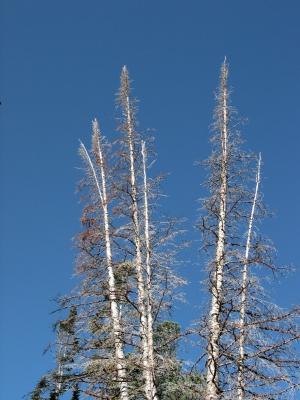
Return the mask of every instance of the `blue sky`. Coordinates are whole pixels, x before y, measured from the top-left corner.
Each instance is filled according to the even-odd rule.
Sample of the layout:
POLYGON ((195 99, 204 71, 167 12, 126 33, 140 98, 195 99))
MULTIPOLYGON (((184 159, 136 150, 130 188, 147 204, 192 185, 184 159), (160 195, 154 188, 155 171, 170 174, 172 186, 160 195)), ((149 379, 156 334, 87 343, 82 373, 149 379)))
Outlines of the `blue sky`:
MULTIPOLYGON (((80 161, 77 154, 78 138, 89 142, 91 121, 95 116, 99 118, 106 136, 114 138, 115 118, 114 102, 121 68, 126 63, 134 81, 135 94, 140 100, 139 120, 142 129, 155 128, 156 132, 159 170, 170 172, 164 191, 169 195, 164 205, 173 216, 186 217, 191 231, 197 217, 197 198, 203 194, 200 184, 204 173, 193 165, 194 161, 206 158, 209 153, 208 137, 219 67, 226 54, 230 64, 230 83, 234 88, 232 102, 249 121, 243 131, 249 149, 263 152, 264 198, 275 213, 275 217, 265 223, 264 230, 276 242, 279 262, 295 264, 296 274, 273 286, 273 295, 281 305, 299 303, 300 264, 298 255, 300 232, 299 194, 299 155, 300 27, 299 22, 300 6, 298 1, 228 1, 128 0, 124 1, 34 0, 2 0, 0 25, 1 47, 0 77, 1 185, 1 348, 1 399, 20 400, 51 365, 51 356, 42 356, 42 351, 52 338, 51 329, 53 304, 50 299, 70 289, 74 283, 72 276, 74 256, 71 239, 79 229, 80 207, 75 192, 76 183, 80 177, 80 161)), ((176 317, 184 322, 197 316, 195 305, 201 304, 203 296, 197 283, 200 277, 196 246, 191 251, 191 264, 184 266, 182 272, 193 284, 189 290, 188 305, 176 311, 176 317)), ((198 238, 194 231, 190 237, 198 238)))

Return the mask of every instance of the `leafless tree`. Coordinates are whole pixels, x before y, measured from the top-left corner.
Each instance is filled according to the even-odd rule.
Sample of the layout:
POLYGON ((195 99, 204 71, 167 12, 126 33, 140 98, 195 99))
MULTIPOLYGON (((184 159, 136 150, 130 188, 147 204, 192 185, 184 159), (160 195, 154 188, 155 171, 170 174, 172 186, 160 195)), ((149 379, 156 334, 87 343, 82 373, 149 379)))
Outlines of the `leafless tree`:
POLYGON ((259 281, 264 266, 274 274, 281 271, 273 261, 274 252, 270 242, 264 239, 254 228, 254 223, 268 214, 259 196, 260 170, 260 157, 257 168, 255 192, 251 189, 253 165, 256 159, 253 155, 242 150, 242 142, 239 131, 240 124, 235 110, 230 103, 230 91, 228 85, 228 65, 225 59, 221 67, 220 84, 216 97, 217 101, 214 117, 212 144, 213 148, 212 154, 205 164, 210 170, 207 185, 211 195, 203 201, 203 213, 200 224, 203 235, 203 246, 208 256, 208 285, 211 296, 211 304, 208 317, 202 320, 200 334, 207 343, 206 381, 207 387, 206 392, 208 400, 239 398, 240 400, 253 398, 284 399, 296 388, 296 372, 299 366, 299 359, 295 354, 289 359, 288 355, 293 345, 299 338, 299 329, 297 323, 298 308, 285 312, 271 303, 259 281), (255 274, 255 268, 260 267, 260 272, 255 274))

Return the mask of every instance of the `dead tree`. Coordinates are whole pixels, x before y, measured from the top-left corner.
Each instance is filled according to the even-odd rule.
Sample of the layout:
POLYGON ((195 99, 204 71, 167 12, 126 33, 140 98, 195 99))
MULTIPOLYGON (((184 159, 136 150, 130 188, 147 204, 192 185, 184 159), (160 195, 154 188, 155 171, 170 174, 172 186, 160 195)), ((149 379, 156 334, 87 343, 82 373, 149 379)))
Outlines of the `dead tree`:
POLYGON ((259 193, 260 173, 260 160, 256 174, 256 184, 254 193, 251 187, 253 166, 256 159, 253 155, 242 150, 238 119, 230 101, 228 85, 228 67, 226 59, 222 65, 213 128, 215 133, 212 138, 213 149, 212 154, 205 164, 209 169, 207 185, 211 195, 203 201, 203 213, 200 224, 203 236, 203 246, 208 256, 208 285, 211 296, 211 303, 208 317, 203 318, 199 333, 207 344, 206 352, 207 384, 206 395, 208 399, 283 399, 287 398, 297 385, 297 370, 300 365, 297 353, 293 354, 292 348, 299 338, 299 329, 297 321, 299 311, 297 307, 289 311, 283 311, 269 300, 259 278, 264 272, 272 271, 275 275, 281 271, 274 262, 274 252, 270 242, 262 237, 255 227, 255 223, 267 215, 259 193))
POLYGON ((116 365, 120 390, 120 400, 128 400, 128 387, 126 375, 126 370, 124 362, 125 358, 124 351, 124 345, 122 339, 122 332, 119 308, 116 291, 115 276, 113 268, 113 257, 111 245, 111 240, 107 190, 107 182, 105 164, 105 160, 101 140, 100 129, 97 121, 94 119, 93 124, 92 150, 93 152, 94 164, 84 145, 81 143, 80 153, 87 165, 88 171, 94 184, 97 193, 99 197, 99 204, 101 205, 103 216, 103 227, 105 239, 105 247, 108 276, 108 286, 114 341, 115 349, 116 365))

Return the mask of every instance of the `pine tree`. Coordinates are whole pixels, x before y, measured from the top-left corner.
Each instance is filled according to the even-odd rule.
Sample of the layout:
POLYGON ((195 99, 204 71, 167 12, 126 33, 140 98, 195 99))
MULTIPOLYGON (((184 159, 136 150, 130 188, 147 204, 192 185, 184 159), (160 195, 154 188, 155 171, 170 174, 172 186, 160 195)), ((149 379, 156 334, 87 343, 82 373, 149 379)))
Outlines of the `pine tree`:
POLYGON ((249 161, 249 156, 241 151, 240 146, 241 140, 238 132, 234 128, 235 111, 230 103, 230 92, 228 86, 228 66, 226 58, 221 68, 220 83, 216 97, 217 102, 214 114, 213 135, 212 139, 213 149, 211 156, 205 163, 210 172, 207 186, 210 192, 210 197, 203 201, 203 208, 204 212, 200 223, 200 227, 202 231, 204 247, 210 257, 209 264, 209 290, 211 294, 211 303, 209 315, 206 321, 207 330, 202 331, 207 341, 207 399, 212 400, 217 399, 220 392, 223 378, 221 374, 221 366, 223 362, 224 354, 222 350, 222 341, 226 341, 226 326, 230 313, 237 282, 237 268, 236 239, 239 232, 239 225, 245 218, 244 204, 248 201, 248 193, 244 185, 245 174, 249 161))
POLYGON ((236 112, 231 105, 228 86, 228 65, 225 59, 221 69, 220 80, 214 117, 214 134, 212 138, 213 150, 211 156, 205 163, 211 172, 207 184, 211 195, 203 203, 203 214, 200 225, 203 235, 204 248, 209 256, 208 268, 209 274, 208 285, 211 296, 210 312, 200 325, 200 334, 207 343, 206 382, 206 396, 208 400, 237 398, 241 400, 248 399, 286 399, 296 386, 299 365, 299 356, 293 355, 293 346, 299 338, 299 327, 297 321, 299 314, 298 307, 285 312, 270 302, 260 282, 263 268, 275 274, 281 271, 274 262, 274 252, 270 242, 262 237, 254 227, 255 223, 267 215, 259 193, 261 161, 259 157, 254 194, 251 186, 253 165, 257 158, 242 150, 240 134, 237 128, 239 122, 236 116, 236 112), (260 267, 259 274, 254 271, 260 267))
POLYGON ((135 131, 135 111, 130 98, 130 83, 128 73, 126 67, 124 67, 121 76, 121 85, 119 93, 119 102, 122 109, 122 113, 123 119, 120 130, 126 135, 124 143, 127 147, 127 155, 130 173, 129 180, 130 185, 129 190, 131 201, 133 231, 134 233, 133 238, 135 249, 135 264, 137 283, 138 308, 140 316, 140 325, 142 352, 143 371, 145 382, 145 393, 147 400, 156 399, 156 391, 155 384, 151 370, 149 354, 154 350, 150 349, 148 325, 148 317, 146 305, 146 286, 143 268, 141 232, 140 214, 138 204, 138 195, 136 161, 136 150, 138 137, 135 131))
POLYGON ((84 145, 81 143, 81 154, 87 165, 89 171, 94 181, 95 188, 99 197, 100 207, 102 208, 105 240, 105 248, 108 278, 108 289, 111 312, 112 327, 115 347, 115 356, 117 360, 117 372, 120 389, 120 400, 128 400, 128 389, 125 366, 124 363, 124 345, 122 341, 122 332, 119 306, 117 299, 115 279, 115 274, 113 268, 113 257, 111 244, 111 240, 108 204, 106 171, 99 126, 96 120, 93 123, 93 136, 92 140, 93 144, 93 154, 95 165, 93 163, 84 145), (101 177, 101 182, 98 176, 98 173, 101 177))
POLYGON ((160 194, 159 188, 161 177, 149 178, 147 164, 151 138, 140 134, 136 128, 136 100, 132 98, 129 75, 126 67, 124 67, 121 74, 121 84, 118 97, 118 103, 121 113, 119 131, 123 134, 118 142, 119 146, 119 160, 117 164, 117 172, 116 189, 119 200, 116 210, 120 218, 128 220, 128 224, 121 229, 123 237, 134 245, 128 249, 134 266, 137 291, 131 292, 130 301, 135 304, 138 311, 138 320, 140 342, 136 342, 137 349, 141 349, 141 367, 145 384, 144 388, 146 399, 157 399, 157 390, 156 383, 159 376, 164 370, 163 364, 157 362, 156 350, 154 346, 153 333, 156 324, 171 306, 174 289, 182 284, 183 280, 177 277, 170 267, 175 261, 175 254, 179 250, 173 239, 178 235, 177 220, 164 218, 158 210, 157 204, 160 194))

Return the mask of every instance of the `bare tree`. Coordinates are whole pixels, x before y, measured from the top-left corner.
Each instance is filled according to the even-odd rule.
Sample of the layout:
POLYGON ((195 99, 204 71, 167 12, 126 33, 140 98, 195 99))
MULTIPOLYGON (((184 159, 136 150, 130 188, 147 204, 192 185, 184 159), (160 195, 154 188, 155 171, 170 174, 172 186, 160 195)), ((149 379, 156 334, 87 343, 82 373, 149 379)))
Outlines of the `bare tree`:
POLYGON ((125 141, 128 151, 127 156, 130 173, 129 183, 130 181, 131 215, 134 233, 135 257, 135 264, 138 293, 138 306, 140 317, 140 327, 142 346, 142 351, 143 371, 145 382, 145 393, 147 400, 151 400, 156 398, 155 392, 156 392, 149 355, 153 353, 153 348, 150 349, 151 344, 149 338, 149 326, 147 310, 146 286, 145 277, 142 254, 142 241, 140 215, 139 211, 138 200, 137 168, 136 164, 137 154, 136 133, 135 129, 134 108, 131 102, 130 95, 130 83, 127 68, 123 66, 121 77, 121 84, 119 94, 119 103, 122 108, 122 114, 123 118, 121 128, 126 136, 125 141))
MULTIPOLYGON (((116 191, 119 197, 119 201, 116 212, 130 221, 126 228, 122 228, 123 238, 134 244, 133 249, 128 249, 128 253, 132 257, 136 273, 137 291, 137 308, 139 313, 142 360, 142 369, 145 383, 144 387, 146 399, 157 400, 157 394, 156 380, 163 372, 168 362, 167 358, 158 357, 158 352, 155 348, 153 338, 155 327, 161 320, 167 311, 171 309, 176 288, 182 285, 184 281, 178 277, 172 268, 176 265, 175 255, 178 251, 180 244, 174 240, 180 232, 176 219, 164 217, 157 207, 160 196, 160 184, 162 176, 152 178, 148 176, 147 154, 153 139, 147 135, 141 135, 136 129, 136 101, 131 94, 130 81, 127 69, 125 66, 121 74, 121 86, 119 91, 118 102, 121 109, 121 121, 119 129, 123 134, 119 141, 119 160, 116 164, 117 168, 116 191)), ((131 292, 131 303, 135 303, 135 299, 131 292)))
POLYGON ((208 347, 207 372, 207 390, 208 398, 215 399, 218 392, 218 367, 219 349, 218 342, 220 334, 220 325, 219 320, 221 295, 223 282, 223 274, 225 247, 226 221, 227 193, 227 178, 228 140, 228 116, 229 118, 227 78, 228 73, 226 61, 222 65, 219 98, 219 102, 217 110, 218 126, 221 136, 221 147, 222 149, 220 171, 220 191, 217 241, 215 261, 215 269, 211 288, 212 298, 210 314, 210 337, 208 347))
POLYGON ((95 162, 95 167, 84 145, 81 142, 80 154, 87 164, 88 170, 94 182, 95 187, 98 194, 103 214, 104 229, 106 258, 108 274, 108 285, 113 331, 115 346, 115 354, 117 362, 117 369, 120 388, 120 400, 128 400, 128 388, 126 378, 126 373, 124 361, 125 358, 122 339, 121 324, 119 312, 119 307, 117 300, 115 278, 113 266, 109 217, 108 206, 107 186, 106 179, 105 163, 102 146, 99 126, 97 121, 93 120, 93 135, 92 139, 93 145, 93 154, 95 162), (101 183, 99 179, 96 167, 100 171, 101 183))
POLYGON ((244 400, 244 367, 245 351, 244 347, 245 339, 245 323, 246 305, 247 295, 248 273, 248 269, 249 255, 250 251, 253 226, 256 206, 258 195, 260 181, 261 159, 261 154, 259 154, 258 167, 257 165, 256 183, 254 196, 252 206, 249 222, 246 245, 245 254, 245 259, 242 274, 241 294, 240 317, 239 325, 240 330, 239 347, 239 356, 238 379, 238 400, 244 400))
POLYGON ((225 58, 220 71, 220 82, 216 97, 217 102, 214 113, 213 134, 211 141, 213 145, 213 150, 209 159, 204 163, 210 172, 207 182, 207 186, 210 192, 210 196, 203 200, 203 214, 201 218, 200 226, 203 236, 203 246, 209 257, 209 280, 208 284, 211 297, 211 303, 208 317, 205 323, 206 328, 202 332, 207 341, 207 371, 206 375, 207 393, 207 399, 217 399, 221 390, 223 353, 221 342, 225 340, 226 326, 236 288, 237 254, 236 250, 239 225, 246 217, 244 206, 249 194, 245 187, 245 173, 248 167, 250 156, 241 151, 240 146, 241 141, 237 125, 236 113, 230 102, 230 91, 228 87, 228 65, 225 58))
POLYGON ((208 268, 209 275, 208 284, 211 295, 211 303, 209 315, 203 319, 199 332, 202 337, 207 343, 206 355, 207 399, 282 399, 288 398, 296 386, 299 357, 292 353, 293 346, 299 338, 299 329, 297 321, 299 311, 297 307, 289 311, 283 311, 269 300, 259 278, 266 272, 271 271, 275 275, 282 270, 274 264, 274 251, 269 241, 263 238, 254 227, 254 222, 268 215, 259 194, 260 172, 260 157, 256 172, 256 184, 254 194, 250 187, 252 180, 252 165, 256 159, 253 155, 242 150, 239 129, 239 120, 236 116, 236 112, 230 103, 228 84, 228 67, 226 59, 221 67, 220 84, 217 94, 217 104, 215 109, 213 129, 215 133, 212 138, 213 148, 212 154, 205 164, 211 171, 207 183, 211 195, 203 201, 203 214, 200 225, 203 235, 203 247, 209 257, 208 268), (244 243, 244 232, 248 232, 244 243), (259 267, 259 273, 254 272, 259 267))
POLYGON ((153 383, 155 378, 154 351, 153 346, 153 327, 152 292, 152 282, 151 255, 150 234, 149 215, 148 192, 147 169, 147 154, 146 145, 145 141, 142 141, 142 156, 143 172, 144 194, 144 235, 145 239, 146 263, 146 281, 147 303, 147 315, 148 319, 147 324, 148 351, 149 365, 150 371, 153 378, 151 382, 151 395, 153 399, 157 399, 156 391, 156 387, 153 383))
POLYGON ((288 268, 278 267, 274 261, 274 249, 268 240, 263 238, 255 226, 255 221, 259 221, 266 213, 259 191, 261 162, 261 156, 259 156, 256 178, 256 182, 249 222, 244 257, 241 257, 242 272, 240 292, 240 298, 236 300, 239 311, 239 317, 238 328, 235 332, 238 343, 238 354, 236 359, 233 354, 228 353, 233 365, 237 365, 238 376, 237 385, 238 399, 290 399, 299 384, 299 376, 300 358, 295 346, 300 337, 299 316, 299 307, 295 307, 289 310, 284 310, 272 303, 260 281, 271 271, 273 277, 288 272, 288 268))

